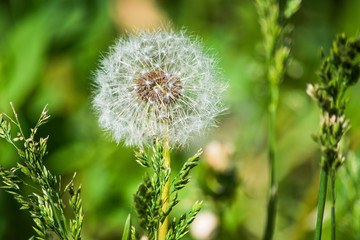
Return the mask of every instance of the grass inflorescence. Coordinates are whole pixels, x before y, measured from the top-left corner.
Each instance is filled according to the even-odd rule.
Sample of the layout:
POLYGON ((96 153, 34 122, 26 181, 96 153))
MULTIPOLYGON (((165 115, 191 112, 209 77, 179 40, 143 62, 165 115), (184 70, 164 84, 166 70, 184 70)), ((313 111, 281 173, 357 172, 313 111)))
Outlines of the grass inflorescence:
POLYGON ((47 154, 47 145, 48 137, 37 140, 35 136, 40 126, 46 123, 49 118, 46 107, 44 109, 36 125, 31 130, 30 137, 25 137, 18 118, 13 106, 11 104, 14 115, 14 119, 3 113, 0 114, 0 137, 7 141, 15 147, 21 160, 16 166, 10 169, 0 168, 0 175, 4 184, 2 188, 12 195, 19 202, 21 210, 27 210, 30 214, 35 224, 33 228, 37 234, 30 239, 52 239, 52 235, 57 235, 60 239, 67 240, 80 240, 83 221, 83 217, 82 202, 80 196, 81 186, 76 189, 72 179, 68 185, 63 189, 61 187, 61 178, 53 175, 44 164, 44 159, 47 154), (63 198, 64 193, 70 194, 69 205, 73 212, 75 217, 69 220, 64 213, 65 205, 63 198), (14 139, 11 132, 13 124, 19 129, 14 139), (25 188, 30 188, 32 191, 29 195, 25 188))
POLYGON ((307 92, 318 105, 320 108, 320 114, 321 120, 319 134, 313 135, 313 139, 321 146, 321 175, 319 191, 318 212, 315 237, 316 240, 321 239, 323 215, 325 206, 328 178, 330 178, 330 187, 332 204, 331 209, 332 227, 331 238, 334 240, 336 235, 335 208, 335 186, 336 172, 345 160, 345 155, 342 153, 340 145, 343 138, 350 127, 349 120, 345 115, 345 110, 348 100, 345 95, 348 88, 358 82, 360 75, 360 36, 351 40, 344 34, 338 34, 333 42, 329 57, 326 57, 323 51, 321 50, 322 63, 319 71, 320 80, 318 84, 308 85, 307 92))

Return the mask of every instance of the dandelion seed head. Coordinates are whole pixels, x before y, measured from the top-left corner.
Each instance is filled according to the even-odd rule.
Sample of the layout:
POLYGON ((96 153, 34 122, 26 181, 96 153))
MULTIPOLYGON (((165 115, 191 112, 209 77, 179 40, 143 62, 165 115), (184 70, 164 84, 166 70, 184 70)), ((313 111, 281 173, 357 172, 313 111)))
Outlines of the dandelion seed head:
POLYGON ((95 74, 95 85, 93 105, 99 116, 99 124, 112 135, 113 139, 118 143, 123 142, 128 146, 135 145, 139 146, 150 145, 155 137, 161 139, 169 137, 171 145, 185 145, 192 137, 204 134, 208 128, 216 125, 216 117, 225 110, 222 100, 223 93, 226 89, 226 84, 220 76, 215 60, 206 51, 201 45, 200 40, 195 37, 188 36, 185 31, 176 32, 172 31, 159 30, 155 32, 142 31, 137 34, 130 34, 125 38, 119 39, 106 56, 101 60, 100 65, 95 74))

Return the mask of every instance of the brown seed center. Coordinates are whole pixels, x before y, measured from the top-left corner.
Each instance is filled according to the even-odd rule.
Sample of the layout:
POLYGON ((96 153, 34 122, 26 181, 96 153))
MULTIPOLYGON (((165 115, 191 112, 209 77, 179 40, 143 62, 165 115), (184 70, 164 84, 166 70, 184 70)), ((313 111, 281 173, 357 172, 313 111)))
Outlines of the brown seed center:
POLYGON ((177 99, 182 95, 181 90, 182 92, 182 84, 180 80, 174 76, 165 72, 161 70, 153 71, 144 74, 139 76, 136 82, 136 93, 139 98, 144 101, 147 101, 151 103, 169 105, 172 103, 176 103, 177 99))

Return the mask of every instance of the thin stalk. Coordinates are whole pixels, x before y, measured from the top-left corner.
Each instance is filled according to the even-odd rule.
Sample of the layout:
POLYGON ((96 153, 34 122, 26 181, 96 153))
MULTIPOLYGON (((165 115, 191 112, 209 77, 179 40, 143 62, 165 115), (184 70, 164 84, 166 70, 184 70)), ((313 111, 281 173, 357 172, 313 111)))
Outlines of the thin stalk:
POLYGON ((278 96, 279 92, 278 85, 275 83, 270 83, 270 102, 268 110, 269 116, 269 129, 268 127, 269 134, 268 138, 269 144, 269 154, 270 176, 270 190, 268 202, 267 213, 267 217, 264 235, 263 238, 265 240, 269 240, 273 239, 276 218, 277 198, 277 186, 275 164, 275 150, 276 146, 275 127, 276 112, 278 100, 278 96))
POLYGON ((332 172, 331 177, 331 199, 332 203, 331 212, 331 240, 335 240, 336 238, 336 229, 335 212, 335 200, 336 202, 335 195, 335 174, 336 173, 332 172))
POLYGON ((317 218, 316 225, 315 236, 314 240, 321 240, 322 228, 323 218, 325 206, 326 195, 328 178, 328 171, 323 168, 321 168, 320 181, 319 190, 318 205, 317 218))
MULTIPOLYGON (((170 176, 164 187, 162 194, 162 201, 163 203, 162 210, 165 211, 169 203, 170 191, 170 176)), ((168 230, 169 221, 168 216, 167 216, 162 224, 160 224, 159 229, 158 240, 165 240, 168 230)), ((169 141, 167 140, 164 144, 164 167, 166 168, 170 167, 170 162, 171 164, 170 157, 170 150, 169 141)))
POLYGON ((60 216, 58 214, 57 209, 56 209, 54 204, 52 200, 53 199, 50 199, 50 203, 53 210, 55 220, 60 229, 60 233, 58 230, 56 231, 60 237, 61 236, 64 240, 67 240, 68 239, 67 232, 64 228, 65 228, 67 227, 63 227, 63 223, 60 219, 60 216))

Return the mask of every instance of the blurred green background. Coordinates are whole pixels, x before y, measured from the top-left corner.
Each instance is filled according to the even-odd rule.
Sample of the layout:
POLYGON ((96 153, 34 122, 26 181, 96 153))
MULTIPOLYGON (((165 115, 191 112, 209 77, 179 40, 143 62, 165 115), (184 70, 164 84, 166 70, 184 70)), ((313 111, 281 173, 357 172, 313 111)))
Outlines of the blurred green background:
MULTIPOLYGON (((133 211, 132 199, 145 171, 134 161, 133 150, 114 143, 98 128, 96 116, 91 108, 91 81, 93 73, 101 56, 115 40, 127 31, 147 26, 171 23, 176 28, 183 26, 204 39, 204 44, 217 54, 224 77, 230 81, 230 87, 225 101, 229 109, 219 120, 219 128, 213 130, 209 136, 174 154, 174 171, 179 169, 184 160, 201 147, 205 147, 205 153, 200 166, 192 175, 192 181, 181 197, 182 201, 175 211, 175 215, 190 208, 195 200, 203 199, 206 204, 186 239, 260 239, 264 228, 268 182, 267 163, 267 86, 264 77, 262 38, 253 1, 229 0, 112 0, 0 0, 0 112, 12 113, 9 102, 13 102, 24 129, 28 129, 35 124, 43 108, 47 103, 51 119, 40 131, 38 136, 50 136, 47 166, 55 174, 61 174, 65 183, 77 171, 76 183, 83 186, 82 194, 85 216, 83 239, 121 239, 122 230, 127 214, 133 211)), ((311 239, 314 231, 319 177, 319 149, 310 137, 310 132, 316 132, 319 124, 318 108, 305 93, 306 84, 317 81, 316 72, 321 62, 317 52, 322 45, 326 53, 336 33, 344 32, 351 36, 357 34, 360 27, 360 0, 304 0, 301 8, 292 20, 294 26, 292 55, 294 59, 290 64, 285 78, 280 87, 280 103, 277 121, 279 200, 275 239, 311 239)), ((360 239, 360 196, 358 188, 360 181, 360 116, 359 112, 360 86, 356 86, 348 93, 351 100, 347 112, 353 126, 344 145, 351 153, 344 167, 340 169, 337 185, 337 207, 338 239, 360 239)), ((33 234, 32 221, 28 213, 18 210, 19 206, 10 195, 0 190, 0 239, 27 239, 33 234)), ((15 150, 4 141, 0 141, 0 165, 9 168, 15 165, 18 158, 15 150)), ((330 221, 328 211, 325 216, 324 239, 328 239, 330 221)))

